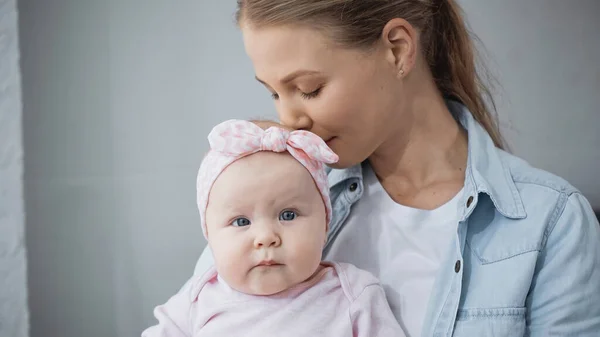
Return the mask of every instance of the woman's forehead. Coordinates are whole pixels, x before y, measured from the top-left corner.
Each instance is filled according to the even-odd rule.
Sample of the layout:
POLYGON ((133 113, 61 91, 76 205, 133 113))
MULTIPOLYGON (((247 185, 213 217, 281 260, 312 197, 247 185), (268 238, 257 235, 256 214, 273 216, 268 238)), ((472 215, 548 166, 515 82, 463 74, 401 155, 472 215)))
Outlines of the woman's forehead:
POLYGON ((277 26, 275 27, 247 28, 242 29, 246 51, 254 66, 257 78, 265 82, 281 82, 295 72, 325 72, 338 64, 344 50, 333 46, 323 34, 316 30, 302 27, 288 26, 277 26))

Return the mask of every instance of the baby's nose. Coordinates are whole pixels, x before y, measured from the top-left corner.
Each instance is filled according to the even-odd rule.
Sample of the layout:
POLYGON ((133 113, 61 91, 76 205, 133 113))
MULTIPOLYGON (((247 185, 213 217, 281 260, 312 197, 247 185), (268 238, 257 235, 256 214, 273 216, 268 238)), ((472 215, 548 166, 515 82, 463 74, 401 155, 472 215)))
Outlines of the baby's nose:
POLYGON ((281 239, 279 235, 274 230, 268 229, 263 229, 256 235, 254 245, 257 249, 261 248, 276 247, 281 245, 281 239))

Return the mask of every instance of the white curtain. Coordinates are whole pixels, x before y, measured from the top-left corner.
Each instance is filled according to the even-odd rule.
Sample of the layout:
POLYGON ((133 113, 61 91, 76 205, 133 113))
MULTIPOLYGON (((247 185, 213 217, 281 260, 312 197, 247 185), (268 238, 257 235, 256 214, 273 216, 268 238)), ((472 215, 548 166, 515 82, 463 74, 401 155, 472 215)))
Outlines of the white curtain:
POLYGON ((21 91, 21 78, 19 68, 18 22, 17 15, 16 0, 0 1, 0 337, 24 337, 29 335, 29 318, 27 306, 26 254, 25 247, 23 181, 23 155, 21 118, 22 114, 21 91))

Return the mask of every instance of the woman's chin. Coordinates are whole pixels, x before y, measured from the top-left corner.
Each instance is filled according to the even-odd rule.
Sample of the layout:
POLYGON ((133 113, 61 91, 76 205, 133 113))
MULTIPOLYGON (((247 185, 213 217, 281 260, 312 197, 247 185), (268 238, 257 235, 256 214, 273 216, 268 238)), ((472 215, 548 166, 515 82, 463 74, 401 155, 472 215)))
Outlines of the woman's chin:
POLYGON ((354 166, 360 164, 368 158, 368 154, 366 155, 363 153, 358 153, 357 149, 353 145, 355 144, 348 144, 342 141, 336 137, 335 137, 327 143, 330 147, 332 151, 338 155, 339 158, 337 163, 326 165, 329 167, 335 169, 346 169, 354 166))

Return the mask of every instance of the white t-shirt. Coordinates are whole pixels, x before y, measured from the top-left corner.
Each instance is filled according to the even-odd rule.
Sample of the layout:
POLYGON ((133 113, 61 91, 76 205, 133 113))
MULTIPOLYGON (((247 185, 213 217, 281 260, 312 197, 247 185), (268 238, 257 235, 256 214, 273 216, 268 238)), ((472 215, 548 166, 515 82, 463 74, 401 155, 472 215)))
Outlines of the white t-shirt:
POLYGON ((383 188, 370 166, 364 165, 364 195, 353 207, 345 225, 339 234, 325 258, 329 260, 351 263, 362 269, 369 271, 379 278, 385 290, 387 299, 394 314, 408 337, 420 337, 423 323, 433 285, 442 262, 457 231, 457 209, 461 191, 450 201, 434 210, 423 210, 408 207, 395 203, 383 188))

